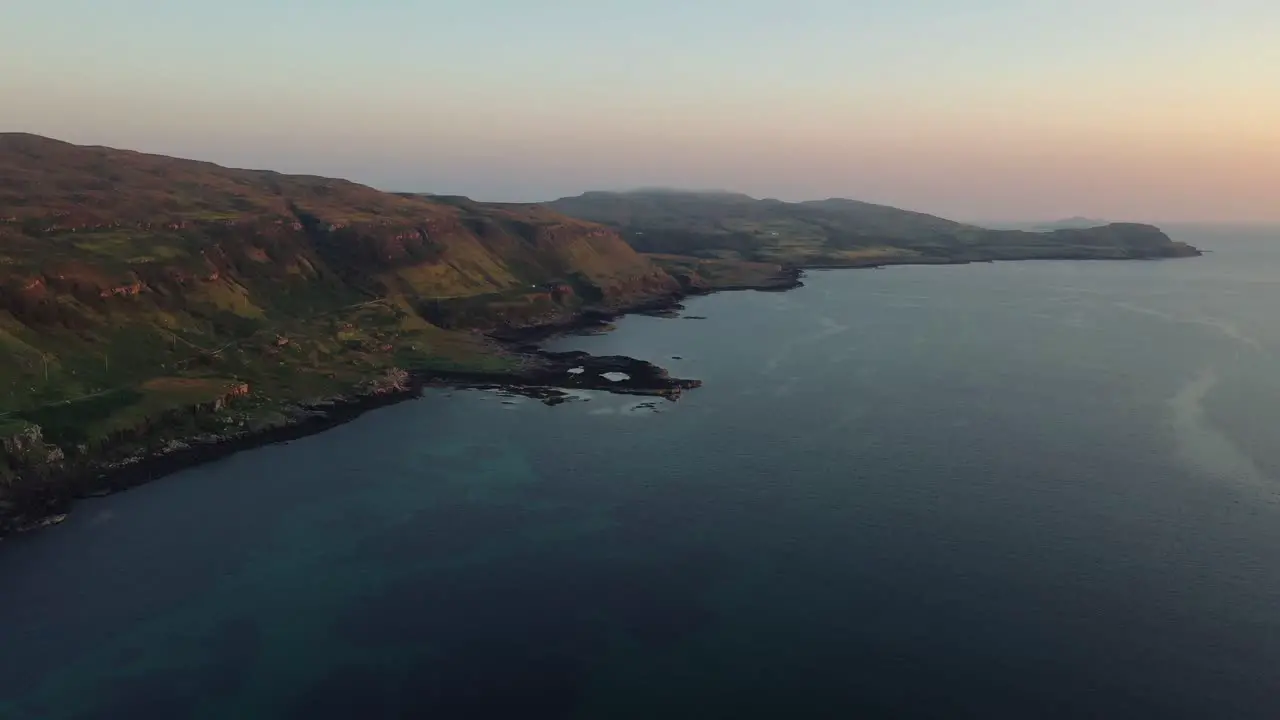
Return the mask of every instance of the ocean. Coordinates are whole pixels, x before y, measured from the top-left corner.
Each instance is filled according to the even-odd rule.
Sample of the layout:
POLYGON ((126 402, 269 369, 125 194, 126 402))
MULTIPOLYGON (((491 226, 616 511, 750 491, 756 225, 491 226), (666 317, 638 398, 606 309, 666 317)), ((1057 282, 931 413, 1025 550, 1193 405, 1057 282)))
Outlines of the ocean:
POLYGON ((486 391, 438 390, 308 438, 241 453, 118 495, 80 502, 62 526, 0 542, 0 719, 135 718, 542 718, 955 717, 1276 718, 1280 711, 1280 229, 1185 227, 1171 233, 1211 252, 1198 260, 1119 262, 1035 262, 808 272, 805 287, 788 293, 732 292, 689 300, 685 318, 627 317, 608 335, 559 337, 550 347, 641 357, 706 383, 677 402, 591 393, 558 407, 486 391))

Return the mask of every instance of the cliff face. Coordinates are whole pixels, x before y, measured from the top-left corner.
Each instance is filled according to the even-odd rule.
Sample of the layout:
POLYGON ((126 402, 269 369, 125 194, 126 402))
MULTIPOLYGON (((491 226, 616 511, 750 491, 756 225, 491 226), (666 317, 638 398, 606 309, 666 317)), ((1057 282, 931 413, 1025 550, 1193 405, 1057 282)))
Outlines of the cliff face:
POLYGON ((508 206, 387 193, 346 181, 249 170, 99 147, 82 147, 30 135, 0 133, 0 506, 29 491, 42 492, 38 478, 66 467, 121 461, 196 436, 232 436, 248 427, 277 422, 283 409, 317 407, 338 398, 401 392, 403 382, 369 387, 370 378, 402 378, 406 369, 509 373, 517 363, 474 329, 562 320, 588 309, 623 307, 679 292, 678 282, 631 248, 611 229, 534 206, 508 206))
POLYGON ((81 147, 29 135, 0 135, 0 350, 0 376, 23 381, 0 397, 0 413, 15 407, 31 381, 70 373, 78 359, 148 365, 159 374, 164 345, 214 347, 254 332, 383 298, 413 314, 427 304, 466 300, 499 319, 509 306, 536 301, 548 286, 561 283, 573 291, 555 296, 557 312, 573 312, 584 304, 623 305, 678 290, 678 283, 633 250, 612 230, 537 207, 505 206, 386 193, 342 180, 223 168, 212 164, 96 147, 81 147))
POLYGON ((4 278, 22 285, 53 279, 95 289, 101 297, 136 295, 158 285, 240 281, 239 273, 281 278, 341 278, 359 292, 404 292, 446 297, 509 290, 524 284, 554 281, 576 273, 608 295, 651 283, 656 267, 634 253, 611 230, 536 207, 500 206, 463 201, 441 202, 425 196, 389 194, 342 180, 223 168, 212 164, 103 148, 75 146, 30 135, 0 135, 0 248, 5 258, 4 278))

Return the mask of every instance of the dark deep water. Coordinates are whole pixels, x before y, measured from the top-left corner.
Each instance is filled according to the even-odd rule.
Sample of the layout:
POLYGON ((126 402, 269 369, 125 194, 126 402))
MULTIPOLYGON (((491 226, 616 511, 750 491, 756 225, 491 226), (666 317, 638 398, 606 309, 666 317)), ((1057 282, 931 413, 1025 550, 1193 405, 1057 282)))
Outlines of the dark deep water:
POLYGON ((807 288, 786 294, 730 293, 692 301, 688 312, 709 320, 629 318, 610 336, 565 339, 559 346, 644 356, 707 384, 677 403, 597 395, 555 408, 479 392, 436 392, 317 436, 232 457, 114 497, 81 503, 62 527, 0 543, 0 718, 442 718, 1046 717, 1275 718, 1280 714, 1280 232, 1186 228, 1177 235, 1214 252, 1200 260, 1132 263, 1050 262, 810 273, 807 288))

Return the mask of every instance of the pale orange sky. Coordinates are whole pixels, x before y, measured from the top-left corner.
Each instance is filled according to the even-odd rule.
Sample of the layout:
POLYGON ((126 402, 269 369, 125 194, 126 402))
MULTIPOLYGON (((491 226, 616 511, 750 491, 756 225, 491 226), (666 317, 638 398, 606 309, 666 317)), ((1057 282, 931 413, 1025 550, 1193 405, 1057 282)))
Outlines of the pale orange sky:
POLYGON ((343 176, 387 189, 457 193, 498 200, 540 200, 588 190, 657 185, 728 189, 787 199, 847 196, 967 219, 1038 219, 1072 215, 1155 221, 1280 221, 1280 3, 1251 0, 1077 0, 1073 2, 792 0, 610 2, 481 0, 470 3, 220 3, 54 0, 7 9, 0 31, 0 128, 254 167, 343 176))

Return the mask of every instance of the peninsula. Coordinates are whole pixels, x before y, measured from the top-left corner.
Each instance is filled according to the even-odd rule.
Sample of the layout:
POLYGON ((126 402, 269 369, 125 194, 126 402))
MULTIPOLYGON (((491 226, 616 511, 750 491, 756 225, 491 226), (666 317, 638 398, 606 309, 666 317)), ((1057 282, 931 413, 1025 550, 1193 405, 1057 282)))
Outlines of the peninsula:
POLYGON ((605 322, 621 313, 669 308, 688 295, 731 289, 786 289, 797 285, 804 267, 863 267, 897 263, 950 263, 1047 258, 1136 260, 1200 254, 1147 225, 1120 225, 1039 233, 989 230, 910 212, 847 200, 792 204, 728 194, 672 192, 596 193, 535 205, 481 203, 463 198, 384 192, 344 180, 225 168, 213 164, 101 147, 83 147, 28 134, 0 134, 0 534, 40 525, 64 512, 75 497, 109 492, 233 450, 322 429, 378 405, 415 395, 424 383, 518 388, 555 402, 555 388, 584 388, 674 397, 697 384, 637 359, 542 351, 535 342, 549 333, 605 322))

